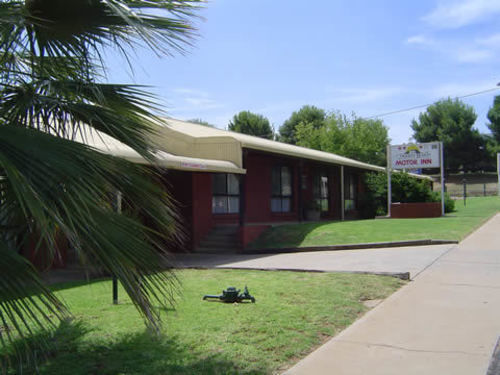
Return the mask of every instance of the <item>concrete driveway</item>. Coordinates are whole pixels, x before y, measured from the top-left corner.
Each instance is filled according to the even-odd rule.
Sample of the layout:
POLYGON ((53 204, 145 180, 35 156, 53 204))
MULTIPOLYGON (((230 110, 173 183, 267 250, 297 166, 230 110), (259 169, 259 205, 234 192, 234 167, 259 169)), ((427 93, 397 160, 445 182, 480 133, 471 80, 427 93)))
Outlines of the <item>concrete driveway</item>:
POLYGON ((399 274, 409 273, 411 278, 415 277, 438 259, 457 245, 434 245, 428 246, 356 250, 349 250, 305 252, 263 255, 250 255, 194 254, 181 254, 174 257, 178 267, 219 268, 270 269, 321 271, 354 272, 381 274, 399 274))
POLYGON ((413 374, 500 375, 500 318, 500 213, 482 227, 458 245, 453 247, 420 273, 414 280, 389 297, 359 320, 287 371, 288 375, 307 375, 311 374, 388 375, 413 374))

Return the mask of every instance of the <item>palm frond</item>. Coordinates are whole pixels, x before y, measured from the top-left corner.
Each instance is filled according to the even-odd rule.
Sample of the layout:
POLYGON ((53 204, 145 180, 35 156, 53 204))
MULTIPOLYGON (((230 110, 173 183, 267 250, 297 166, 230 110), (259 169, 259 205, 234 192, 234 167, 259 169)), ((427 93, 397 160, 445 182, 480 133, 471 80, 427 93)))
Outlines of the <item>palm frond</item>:
MULTIPOLYGON (((170 303, 175 279, 172 274, 159 272, 169 265, 163 241, 175 241, 176 215, 171 206, 167 193, 156 183, 158 179, 153 169, 133 164, 95 151, 86 146, 25 127, 0 125, 0 167, 4 172, 6 179, 5 205, 10 206, 9 197, 13 197, 22 210, 25 221, 34 222, 34 230, 44 241, 55 242, 54 231, 47 228, 57 228, 80 254, 83 259, 89 259, 119 278, 132 299, 152 327, 159 328, 159 318, 155 312, 154 301, 160 304, 170 303), (135 206, 140 207, 141 218, 149 223, 147 227, 137 218, 117 214, 113 211, 108 198, 113 191, 122 191, 135 206)), ((3 217, 1 222, 9 223, 9 217, 3 217)))
POLYGON ((91 60, 97 56, 103 46, 112 46, 122 49, 123 45, 136 46, 142 42, 159 53, 168 54, 175 52, 184 52, 185 46, 189 46, 196 31, 189 19, 196 16, 196 11, 205 2, 201 0, 157 0, 153 1, 101 0, 73 0, 69 3, 65 0, 26 0, 25 2, 17 1, 5 1, 0 4, 1 39, 0 51, 28 51, 34 56, 64 57, 76 61, 88 61, 91 68, 91 60))
POLYGON ((42 80, 28 82, 5 88, 0 99, 0 112, 7 123, 16 124, 33 128, 66 138, 72 138, 88 129, 95 129, 129 146, 148 159, 153 160, 152 148, 150 138, 157 134, 157 126, 159 119, 150 112, 157 108, 153 97, 144 91, 139 86, 108 84, 100 84, 88 82, 42 80))
POLYGON ((90 130, 99 136, 108 136, 129 146, 149 161, 154 162, 155 147, 151 140, 156 135, 158 119, 152 112, 159 109, 154 98, 138 86, 95 83, 105 69, 101 54, 102 47, 116 47, 127 56, 127 46, 144 45, 163 53, 183 52, 196 32, 190 21, 204 0, 0 0, 0 348, 13 338, 31 334, 64 318, 68 314, 63 306, 39 280, 35 269, 19 254, 30 239, 37 238, 35 249, 44 253, 49 262, 58 255, 57 238, 60 234, 68 240, 82 261, 98 266, 110 274, 117 276, 149 326, 159 331, 161 322, 157 306, 172 304, 177 285, 175 274, 162 272, 168 265, 167 244, 177 241, 182 237, 173 203, 164 186, 161 173, 153 166, 140 166, 102 153, 72 139, 84 141, 90 130), (108 197, 120 191, 125 198, 125 214, 115 213, 108 197))
MULTIPOLYGON (((69 313, 60 300, 56 298, 37 276, 33 266, 12 247, 12 242, 8 243, 0 238, 0 349, 10 346, 12 355, 18 358, 17 363, 26 362, 32 355, 33 350, 32 345, 34 341, 20 340, 36 336, 43 332, 47 332, 47 328, 56 326, 56 321, 62 321, 69 317, 69 313), (12 347, 13 342, 17 344, 12 347)), ((46 343, 41 337, 37 340, 37 345, 43 349, 46 343)), ((4 359, 0 357, 0 369, 5 366, 4 359)), ((6 353, 1 353, 3 358, 6 353)))

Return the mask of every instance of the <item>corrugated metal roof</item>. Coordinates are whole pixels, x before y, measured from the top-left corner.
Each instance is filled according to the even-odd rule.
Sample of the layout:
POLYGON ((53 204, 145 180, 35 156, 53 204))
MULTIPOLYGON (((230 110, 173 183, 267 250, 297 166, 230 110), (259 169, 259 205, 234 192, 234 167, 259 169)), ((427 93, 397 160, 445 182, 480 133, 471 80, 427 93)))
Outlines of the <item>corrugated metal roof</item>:
MULTIPOLYGON (((192 147, 185 147, 176 151, 181 152, 185 155, 194 155, 198 156, 202 153, 207 156, 211 155, 214 159, 218 159, 222 149, 229 149, 228 144, 232 146, 232 150, 236 151, 234 155, 225 156, 238 166, 242 166, 241 154, 242 148, 245 148, 318 161, 331 164, 340 165, 374 171, 385 172, 386 168, 361 162, 334 154, 279 142, 239 133, 187 122, 169 118, 166 118, 163 133, 166 138, 171 137, 171 143, 176 142, 179 137, 183 137, 183 141, 192 145, 192 147), (204 154, 201 150, 200 144, 204 146, 204 154)), ((426 179, 432 179, 428 176, 414 175, 416 177, 426 179)), ((160 140, 160 147, 162 147, 164 140, 160 140)))
MULTIPOLYGON (((172 154, 165 151, 159 151, 155 153, 157 166, 178 170, 228 173, 245 174, 246 170, 229 161, 221 160, 204 159, 172 154)), ((105 134, 93 130, 84 132, 84 137, 81 131, 78 135, 76 141, 86 144, 102 152, 125 159, 132 162, 140 164, 148 164, 150 163, 134 150, 128 146, 105 134)))
MULTIPOLYGON (((156 154, 158 165, 167 168, 182 170, 245 174, 247 170, 243 168, 242 152, 244 148, 317 161, 336 165, 340 165, 374 171, 385 172, 386 168, 361 162, 334 154, 279 142, 239 133, 173 119, 165 118, 161 127, 159 135, 152 140, 159 151, 156 154)), ((105 134, 93 130, 87 132, 77 140, 101 151, 136 163, 145 164, 150 163, 130 147, 105 134)), ((413 175, 423 179, 432 179, 428 176, 413 175)))

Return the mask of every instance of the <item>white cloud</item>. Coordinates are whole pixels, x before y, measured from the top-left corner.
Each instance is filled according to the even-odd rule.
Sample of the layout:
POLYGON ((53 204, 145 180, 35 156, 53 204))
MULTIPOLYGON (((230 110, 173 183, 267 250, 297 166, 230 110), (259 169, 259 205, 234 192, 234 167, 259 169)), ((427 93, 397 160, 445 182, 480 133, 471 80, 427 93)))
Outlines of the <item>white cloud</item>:
POLYGON ((375 88, 331 88, 327 89, 327 99, 324 100, 329 103, 351 103, 355 104, 371 102, 389 98, 401 94, 404 90, 400 87, 377 87, 375 88))
POLYGON ((495 81, 481 81, 483 82, 467 83, 449 83, 438 85, 429 89, 428 94, 429 98, 436 99, 451 97, 459 97, 486 90, 494 88, 496 83, 495 81))
POLYGON ((491 59, 494 55, 492 51, 487 50, 483 49, 469 48, 463 48, 456 51, 456 57, 459 62, 470 63, 478 63, 487 61, 491 59))
POLYGON ((477 44, 492 48, 500 48, 500 33, 497 33, 485 38, 481 38, 477 39, 477 44))
POLYGON ((500 33, 485 37, 473 39, 465 39, 433 38, 421 35, 416 35, 408 38, 405 43, 409 45, 418 46, 442 55, 459 63, 476 64, 481 63, 490 62, 497 58, 500 52, 500 33))
POLYGON ((458 28, 483 21, 486 19, 494 17, 500 12, 500 0, 462 0, 458 1, 448 1, 445 3, 442 2, 437 8, 427 15, 423 17, 423 20, 432 26, 439 28, 458 28))
POLYGON ((197 113, 204 111, 223 108, 223 105, 217 102, 217 101, 210 97, 210 94, 201 90, 189 88, 177 88, 172 90, 171 100, 172 104, 169 111, 176 113, 193 113, 193 117, 197 117, 197 113))
POLYGON ((409 37, 406 41, 407 44, 421 45, 426 46, 432 46, 436 45, 436 42, 432 39, 426 36, 422 35, 414 35, 416 36, 409 37))

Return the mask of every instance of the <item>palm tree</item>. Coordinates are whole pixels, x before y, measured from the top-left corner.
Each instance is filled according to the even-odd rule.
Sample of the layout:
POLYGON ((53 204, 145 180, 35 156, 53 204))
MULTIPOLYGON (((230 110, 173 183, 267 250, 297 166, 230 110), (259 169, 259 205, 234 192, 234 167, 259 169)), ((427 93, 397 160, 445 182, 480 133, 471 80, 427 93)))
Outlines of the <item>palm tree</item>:
POLYGON ((170 302, 176 283, 174 274, 162 272, 166 263, 165 243, 178 235, 176 216, 170 198, 158 182, 162 175, 155 166, 155 149, 151 141, 156 133, 158 118, 152 114, 156 106, 154 98, 138 86, 103 83, 105 66, 101 53, 103 48, 115 47, 126 56, 131 47, 146 46, 160 53, 182 52, 196 34, 191 22, 203 0, 0 0, 0 320, 0 349, 19 339, 56 325, 68 316, 68 311, 40 279, 34 267, 20 253, 28 240, 38 238, 37 247, 49 249, 46 255, 50 259, 58 256, 57 237, 63 235, 76 251, 82 263, 96 265, 118 278, 149 326, 158 332, 161 325, 157 307, 170 302), (90 134, 104 134, 129 146, 151 163, 147 168, 104 154, 80 141, 90 134), (133 207, 128 215, 114 212, 109 196, 118 191, 124 195, 124 207, 133 207))

